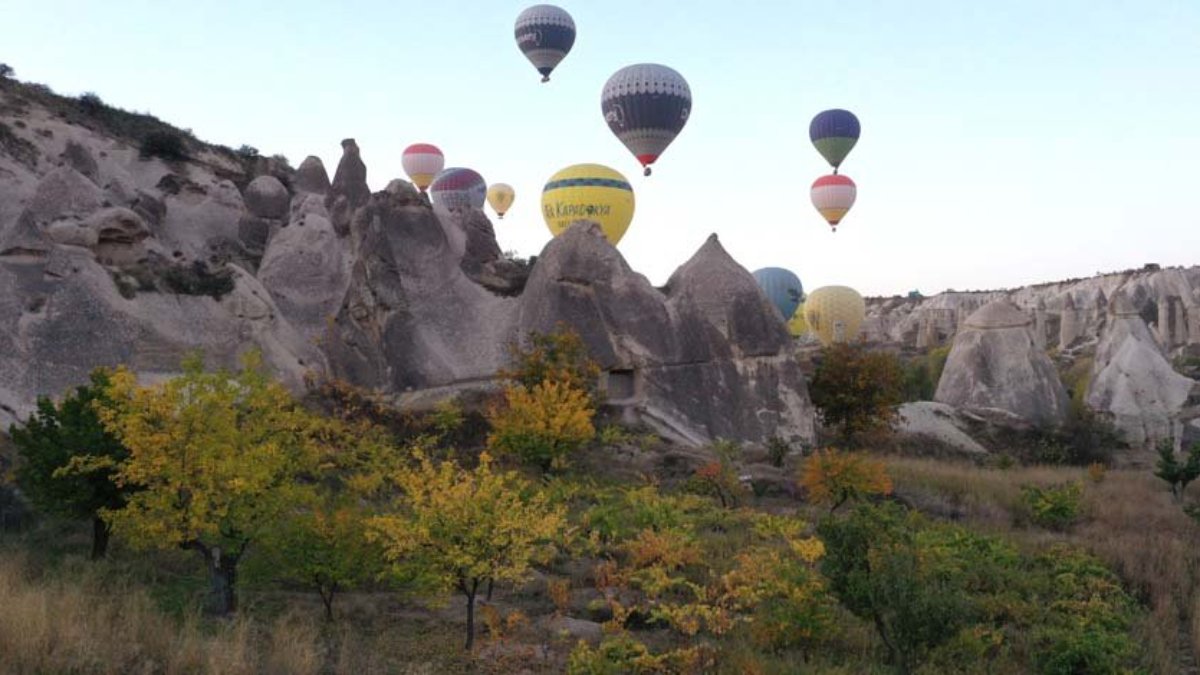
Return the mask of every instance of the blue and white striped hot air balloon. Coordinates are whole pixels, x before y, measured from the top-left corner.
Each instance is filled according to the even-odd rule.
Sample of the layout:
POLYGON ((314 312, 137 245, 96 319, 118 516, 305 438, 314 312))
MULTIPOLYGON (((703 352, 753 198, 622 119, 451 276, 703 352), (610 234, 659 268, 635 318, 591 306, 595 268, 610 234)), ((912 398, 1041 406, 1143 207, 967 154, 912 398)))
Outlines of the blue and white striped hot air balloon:
POLYGON ((692 107, 692 95, 687 82, 678 72, 666 66, 655 64, 636 64, 620 69, 604 85, 601 98, 603 116, 610 129, 645 168, 644 175, 651 175, 651 166, 674 140, 690 118, 692 107))

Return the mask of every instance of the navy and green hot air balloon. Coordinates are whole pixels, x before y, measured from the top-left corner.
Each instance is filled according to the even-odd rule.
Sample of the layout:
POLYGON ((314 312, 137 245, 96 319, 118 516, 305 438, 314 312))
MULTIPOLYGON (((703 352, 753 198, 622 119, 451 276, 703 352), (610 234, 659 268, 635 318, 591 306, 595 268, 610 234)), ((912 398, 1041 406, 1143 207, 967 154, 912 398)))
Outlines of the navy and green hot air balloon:
POLYGON ((573 19, 565 10, 553 5, 535 5, 521 12, 515 23, 514 35, 518 46, 526 57, 542 75, 542 82, 548 82, 551 73, 570 51, 576 39, 576 29, 573 19))
POLYGON ((786 269, 775 267, 768 267, 754 271, 752 274, 759 286, 770 301, 779 311, 785 322, 791 319, 804 296, 803 288, 800 279, 792 272, 786 269))
POLYGON ((841 109, 830 109, 817 114, 810 124, 810 139, 818 151, 834 169, 833 173, 836 174, 840 165, 856 144, 860 136, 861 129, 859 119, 849 111, 841 109))

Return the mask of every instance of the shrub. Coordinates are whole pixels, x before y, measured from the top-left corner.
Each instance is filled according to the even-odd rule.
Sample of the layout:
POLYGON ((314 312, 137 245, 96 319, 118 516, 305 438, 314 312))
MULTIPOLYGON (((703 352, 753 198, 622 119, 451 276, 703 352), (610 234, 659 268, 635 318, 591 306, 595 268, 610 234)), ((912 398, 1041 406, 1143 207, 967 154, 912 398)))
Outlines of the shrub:
POLYGON ((259 157, 260 153, 258 149, 247 144, 243 144, 234 152, 240 157, 244 159, 254 159, 259 157))
POLYGON ((79 108, 85 113, 92 116, 102 114, 108 107, 100 97, 93 92, 87 92, 78 97, 79 108))
POLYGON ((164 283, 171 292, 183 295, 195 295, 208 296, 218 300, 235 289, 235 283, 233 273, 226 268, 213 271, 202 261, 196 261, 190 266, 179 265, 167 268, 162 277, 164 283))
POLYGON ((1184 492, 1189 484, 1200 477, 1200 444, 1193 444, 1190 448, 1185 462, 1181 463, 1177 460, 1171 440, 1164 440, 1158 444, 1159 459, 1156 466, 1155 475, 1168 483, 1172 494, 1176 500, 1181 500, 1184 492))
POLYGON ((1079 518, 1083 489, 1082 483, 1076 481, 1053 486, 1043 487, 1031 485, 1022 486, 1022 499, 1032 521, 1039 526, 1054 530, 1063 531, 1070 528, 1079 518))
POLYGON ((512 361, 512 367, 499 371, 500 377, 511 380, 528 390, 548 381, 584 391, 594 403, 598 397, 599 366, 589 358, 586 347, 579 335, 561 323, 553 332, 547 334, 532 332, 528 335, 528 346, 523 347, 515 342, 509 348, 512 361))
POLYGON ((903 401, 903 374, 896 356, 884 352, 870 351, 862 345, 836 344, 824 349, 810 387, 810 397, 819 410, 824 423, 835 428, 843 447, 851 446, 856 436, 863 433, 889 431, 896 414, 895 407, 903 401))
POLYGON ((545 471, 562 467, 567 455, 591 440, 595 434, 592 419, 594 412, 590 399, 584 391, 559 382, 547 380, 529 389, 522 386, 510 386, 505 391, 505 403, 489 409, 488 418, 494 428, 487 440, 488 448, 513 454, 545 471))
POLYGON ((831 513, 848 501, 861 499, 870 496, 890 494, 893 488, 891 480, 886 473, 882 462, 872 461, 858 454, 842 452, 832 449, 823 452, 819 450, 806 460, 801 470, 800 482, 806 488, 809 500, 815 503, 831 504, 831 513))
POLYGON ((5 63, 0 63, 0 79, 7 79, 15 77, 15 72, 13 68, 9 65, 5 63))
POLYGON ((717 498, 722 507, 733 507, 739 504, 741 496, 745 493, 745 489, 732 465, 724 461, 711 461, 697 469, 684 486, 685 491, 695 494, 717 498))
POLYGON ((791 452, 791 445, 783 439, 777 436, 772 436, 767 442, 766 446, 770 463, 774 466, 780 468, 782 467, 786 458, 791 452))
POLYGON ((140 152, 142 159, 157 158, 169 161, 183 161, 188 159, 187 147, 183 136, 179 133, 162 130, 148 132, 141 140, 140 152))

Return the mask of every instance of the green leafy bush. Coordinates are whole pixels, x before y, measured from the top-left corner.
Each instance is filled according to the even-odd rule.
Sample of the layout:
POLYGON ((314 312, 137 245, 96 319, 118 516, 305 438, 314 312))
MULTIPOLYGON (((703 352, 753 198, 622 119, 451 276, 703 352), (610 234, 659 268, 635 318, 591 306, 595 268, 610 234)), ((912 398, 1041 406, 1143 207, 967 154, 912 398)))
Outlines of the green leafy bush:
POLYGON ((1082 482, 1074 481, 1063 484, 1045 487, 1030 485, 1022 486, 1022 500, 1029 513, 1030 520, 1041 527, 1061 531, 1069 529, 1079 518, 1083 491, 1082 482))
POLYGON ((183 161, 189 158, 185 138, 181 134, 163 130, 157 130, 148 133, 141 139, 140 152, 142 158, 157 158, 169 161, 183 161))

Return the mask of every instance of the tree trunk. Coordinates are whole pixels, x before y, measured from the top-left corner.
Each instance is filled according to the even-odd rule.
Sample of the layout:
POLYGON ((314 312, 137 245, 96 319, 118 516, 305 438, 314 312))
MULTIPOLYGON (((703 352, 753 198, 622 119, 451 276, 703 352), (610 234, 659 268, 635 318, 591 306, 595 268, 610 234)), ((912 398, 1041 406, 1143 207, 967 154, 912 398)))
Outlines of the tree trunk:
POLYGON ((906 665, 903 659, 896 648, 892 643, 889 638, 886 624, 878 613, 875 613, 873 617, 875 626, 889 653, 889 662, 899 667, 902 673, 908 673, 906 665))
POLYGON ((332 608, 334 598, 337 588, 336 583, 328 586, 318 584, 318 591, 324 605, 325 609, 326 620, 332 622, 334 618, 332 608))
POLYGON ((93 528, 92 547, 90 557, 92 561, 103 559, 106 555, 108 545, 110 537, 110 530, 108 524, 98 515, 93 518, 93 528))
POLYGON ((492 600, 494 585, 494 579, 490 578, 488 580, 485 600, 490 603, 492 600))
POLYGON ((218 547, 209 547, 200 541, 193 541, 183 544, 184 548, 198 551, 203 556, 208 573, 210 589, 209 612, 219 616, 229 616, 236 612, 237 608, 236 588, 237 566, 241 554, 224 551, 218 547))
POLYGON ((478 589, 480 583, 478 579, 473 579, 469 588, 468 588, 465 582, 460 582, 460 587, 467 598, 467 637, 464 650, 468 651, 472 650, 474 644, 475 632, 474 619, 475 599, 478 589))

